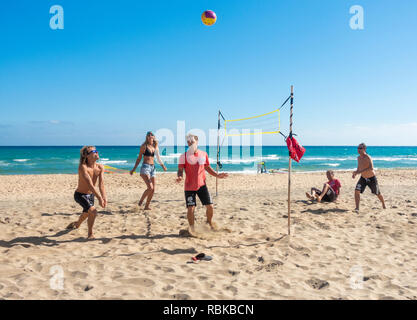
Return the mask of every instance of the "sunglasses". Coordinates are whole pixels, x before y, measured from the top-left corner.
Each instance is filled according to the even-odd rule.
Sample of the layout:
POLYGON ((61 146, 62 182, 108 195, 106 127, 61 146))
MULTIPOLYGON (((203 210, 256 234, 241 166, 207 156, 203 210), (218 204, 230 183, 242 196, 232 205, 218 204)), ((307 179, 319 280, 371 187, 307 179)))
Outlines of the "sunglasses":
POLYGON ((86 154, 89 155, 92 153, 98 153, 98 151, 96 150, 92 150, 86 154))
POLYGON ((362 147, 358 147, 358 149, 365 149, 362 147))

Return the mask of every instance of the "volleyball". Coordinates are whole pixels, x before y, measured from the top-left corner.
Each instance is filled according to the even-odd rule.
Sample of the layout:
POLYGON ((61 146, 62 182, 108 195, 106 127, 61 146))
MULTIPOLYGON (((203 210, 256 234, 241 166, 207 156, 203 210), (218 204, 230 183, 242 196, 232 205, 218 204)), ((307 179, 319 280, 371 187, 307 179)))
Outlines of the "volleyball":
POLYGON ((202 21, 205 25, 209 26, 213 25, 216 21, 217 20, 217 16, 216 16, 215 12, 214 12, 210 10, 207 10, 203 12, 202 17, 202 21))

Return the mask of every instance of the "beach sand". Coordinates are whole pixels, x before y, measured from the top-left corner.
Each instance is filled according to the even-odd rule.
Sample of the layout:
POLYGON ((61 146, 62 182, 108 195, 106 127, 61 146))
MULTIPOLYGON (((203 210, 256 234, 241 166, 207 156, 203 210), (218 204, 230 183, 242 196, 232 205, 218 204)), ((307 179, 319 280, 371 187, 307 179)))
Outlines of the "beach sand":
MULTIPOLYGON (((367 189, 363 195, 359 214, 354 212, 353 192, 357 179, 352 180, 350 172, 337 172, 336 176, 342 183, 341 196, 336 203, 317 204, 306 200, 305 194, 312 186, 321 187, 325 180, 325 173, 298 173, 292 175, 292 220, 291 235, 287 236, 287 174, 246 175, 232 174, 226 180, 219 180, 219 196, 214 197, 215 207, 214 220, 220 228, 217 232, 211 231, 205 226, 205 211, 199 201, 196 211, 198 238, 183 237, 178 234, 188 226, 182 185, 176 184, 174 174, 158 174, 152 211, 146 212, 138 208, 137 202, 145 187, 138 175, 111 174, 104 176, 109 202, 107 209, 100 209, 95 224, 95 240, 86 241, 87 227, 86 222, 77 230, 69 231, 64 228, 71 222, 77 220, 81 207, 72 199, 77 182, 77 175, 46 175, 0 176, 0 298, 7 299, 417 299, 417 170, 378 170, 377 175, 388 208, 383 211, 377 198, 367 189), (202 251, 214 260, 191 263, 191 257, 202 251)), ((207 182, 211 195, 215 196, 215 179, 209 176, 207 182)))

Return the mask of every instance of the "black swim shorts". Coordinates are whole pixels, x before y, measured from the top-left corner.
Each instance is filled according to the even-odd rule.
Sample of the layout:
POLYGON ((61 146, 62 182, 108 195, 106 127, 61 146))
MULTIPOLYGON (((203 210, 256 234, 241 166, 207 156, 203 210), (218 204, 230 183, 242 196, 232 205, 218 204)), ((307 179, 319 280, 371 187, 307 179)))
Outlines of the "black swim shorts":
POLYGON ((196 206, 196 195, 198 196, 200 200, 203 205, 209 205, 213 203, 210 194, 206 185, 202 185, 197 191, 185 191, 185 195, 186 205, 188 207, 192 206, 196 206))
MULTIPOLYGON (((323 196, 322 201, 327 202, 332 202, 336 200, 337 198, 337 196, 333 189, 330 186, 329 188, 325 195, 323 196)), ((313 189, 317 195, 318 194, 320 196, 322 192, 318 189, 314 188, 313 189)))
POLYGON ((83 213, 88 211, 93 205, 94 207, 94 194, 85 194, 75 191, 74 195, 74 199, 77 203, 81 205, 83 209, 83 213))
POLYGON ((355 190, 360 191, 360 193, 363 193, 367 185, 370 188, 373 194, 378 195, 380 194, 380 191, 378 183, 376 176, 372 176, 374 177, 368 178, 361 177, 358 182, 356 186, 355 190))

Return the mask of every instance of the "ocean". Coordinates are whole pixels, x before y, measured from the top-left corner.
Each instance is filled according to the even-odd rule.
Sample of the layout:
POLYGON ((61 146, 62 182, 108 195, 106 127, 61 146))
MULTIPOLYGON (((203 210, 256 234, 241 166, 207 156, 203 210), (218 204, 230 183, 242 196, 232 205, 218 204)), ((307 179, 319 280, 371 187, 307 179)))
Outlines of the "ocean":
MULTIPOLYGON (((80 146, 46 146, 38 147, 30 146, 26 147, 20 146, 0 146, 0 175, 30 174, 72 174, 77 173, 80 146)), ((285 171, 288 167, 288 151, 286 146, 240 147, 229 147, 221 147, 220 154, 222 171, 229 172, 257 173, 257 164, 261 161, 265 161, 266 169, 271 170, 285 171)), ((334 170, 354 170, 356 166, 357 151, 356 146, 305 146, 306 152, 299 164, 293 161, 292 170, 300 172, 334 170)), ((393 147, 369 146, 367 152, 372 156, 375 168, 379 169, 392 168, 417 168, 417 147, 393 147)), ((139 150, 139 146, 97 146, 100 158, 99 162, 111 167, 126 170, 132 169, 136 160, 139 150)), ((185 151, 184 147, 166 147, 160 146, 161 157, 166 164, 168 171, 175 172, 177 168, 177 161, 180 154, 185 151)), ((216 147, 199 147, 208 153, 212 167, 216 169, 216 158, 217 152, 216 147)), ((157 171, 161 172, 162 168, 156 165, 157 171)))

